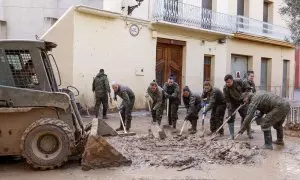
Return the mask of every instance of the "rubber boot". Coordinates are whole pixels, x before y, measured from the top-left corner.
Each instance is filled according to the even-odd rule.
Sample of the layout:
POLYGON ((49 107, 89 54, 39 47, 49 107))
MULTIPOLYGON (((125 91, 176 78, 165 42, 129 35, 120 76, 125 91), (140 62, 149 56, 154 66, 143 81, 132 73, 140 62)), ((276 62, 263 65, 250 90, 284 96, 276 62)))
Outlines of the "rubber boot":
POLYGON ((273 144, 279 145, 283 146, 284 145, 283 136, 283 128, 282 127, 278 129, 277 130, 277 140, 273 141, 273 144))
POLYGON ((177 124, 176 120, 173 120, 172 123, 173 128, 176 129, 176 124, 177 124))
POLYGON ((157 120, 158 125, 160 126, 161 124, 161 120, 157 120))
POLYGON ((230 138, 228 139, 234 140, 234 123, 228 123, 229 127, 230 138))
POLYGON ((190 134, 195 134, 197 131, 197 120, 193 120, 191 121, 192 125, 192 131, 191 129, 190 134))
POLYGON ((97 112, 96 110, 95 115, 95 116, 98 120, 99 115, 99 111, 97 112))
POLYGON ((122 126, 120 126, 120 127, 115 130, 117 131, 123 131, 124 130, 122 126))
POLYGON ((264 131, 264 139, 265 143, 262 148, 262 149, 266 149, 273 150, 272 141, 272 139, 271 130, 267 130, 269 131, 264 131))

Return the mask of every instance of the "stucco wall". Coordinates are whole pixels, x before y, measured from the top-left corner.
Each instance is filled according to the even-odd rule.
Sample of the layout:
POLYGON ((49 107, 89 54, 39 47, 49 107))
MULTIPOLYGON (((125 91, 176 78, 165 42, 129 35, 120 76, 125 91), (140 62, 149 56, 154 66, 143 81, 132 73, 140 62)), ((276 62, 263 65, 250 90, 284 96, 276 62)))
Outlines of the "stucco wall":
MULTIPOLYGON (((94 102, 94 97, 92 91, 92 81, 101 68, 105 69, 106 72, 110 81, 114 80, 119 83, 130 87, 136 93, 136 100, 135 107, 140 108, 145 106, 145 96, 146 88, 155 76, 155 54, 156 40, 152 38, 152 33, 148 28, 137 22, 133 22, 135 23, 142 27, 139 35, 135 37, 131 36, 129 32, 129 25, 126 25, 126 22, 120 19, 113 19, 77 12, 75 13, 74 50, 74 64, 73 83, 82 93, 80 97, 82 103, 93 106, 94 102), (136 76, 135 69, 141 67, 144 69, 144 76, 136 76)), ((128 20, 127 23, 133 23, 128 20)))
MULTIPOLYGON (((290 78, 289 83, 292 87, 294 80, 294 50, 273 45, 234 39, 227 39, 225 43, 221 44, 216 41, 202 41, 207 35, 199 31, 185 30, 171 26, 154 25, 150 26, 150 22, 127 18, 126 20, 120 17, 112 18, 104 17, 100 15, 94 15, 76 11, 67 13, 47 34, 44 38, 58 43, 58 48, 54 51, 61 70, 63 81, 63 85, 72 85, 76 87, 80 90, 81 94, 78 98, 82 104, 91 107, 94 105, 94 96, 92 92, 92 83, 93 79, 101 68, 105 69, 110 81, 115 81, 128 86, 132 88, 136 95, 136 108, 146 108, 144 94, 148 85, 155 77, 156 49, 157 37, 185 41, 186 45, 183 50, 183 69, 182 86, 187 85, 191 87, 193 91, 202 92, 204 56, 209 55, 214 56, 212 66, 214 83, 216 87, 222 88, 224 84, 223 78, 225 74, 231 72, 231 54, 237 54, 251 56, 252 60, 250 65, 256 73, 255 81, 258 87, 260 84, 260 75, 261 57, 272 58, 272 71, 270 80, 271 86, 281 86, 282 82, 282 74, 283 60, 290 60, 289 69, 290 78), (129 27, 132 23, 137 24, 140 28, 140 34, 135 37, 131 36, 129 32, 129 27), (136 68, 144 68, 144 76, 138 76, 135 74, 136 68)), ((211 32, 209 36, 214 36, 211 32)))
POLYGON ((284 18, 280 15, 279 11, 280 7, 282 7, 284 4, 283 0, 274 0, 273 3, 273 9, 274 13, 273 18, 273 24, 280 25, 278 26, 286 27, 287 29, 287 24, 284 18))
POLYGON ((62 18, 57 21, 45 34, 42 38, 42 39, 47 40, 54 42, 58 45, 53 51, 55 58, 59 68, 62 80, 62 87, 65 87, 73 84, 73 57, 74 27, 74 8, 71 8, 65 12, 66 13, 62 15, 62 18))
MULTIPOLYGON (((231 63, 231 57, 230 59, 231 54, 236 54, 248 56, 252 56, 252 68, 255 72, 255 82, 257 86, 260 86, 261 59, 262 57, 271 59, 271 75, 269 85, 274 86, 282 86, 283 72, 283 60, 289 60, 289 86, 293 87, 294 81, 294 66, 295 68, 294 55, 295 51, 291 48, 285 48, 283 47, 260 43, 247 41, 243 40, 231 39, 229 40, 228 53, 228 62, 231 63)), ((227 67, 228 72, 230 72, 231 65, 227 67)))

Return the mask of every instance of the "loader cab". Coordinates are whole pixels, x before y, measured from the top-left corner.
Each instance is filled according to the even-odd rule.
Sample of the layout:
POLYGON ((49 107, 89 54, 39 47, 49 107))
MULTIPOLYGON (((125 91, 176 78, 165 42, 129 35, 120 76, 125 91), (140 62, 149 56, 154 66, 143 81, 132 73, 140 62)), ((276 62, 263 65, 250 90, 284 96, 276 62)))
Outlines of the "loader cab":
POLYGON ((44 41, 12 40, 0 40, 0 85, 9 86, 19 88, 24 88, 45 91, 51 91, 58 92, 58 86, 52 69, 51 60, 55 61, 54 57, 47 53, 57 46, 56 44, 49 42, 44 41))

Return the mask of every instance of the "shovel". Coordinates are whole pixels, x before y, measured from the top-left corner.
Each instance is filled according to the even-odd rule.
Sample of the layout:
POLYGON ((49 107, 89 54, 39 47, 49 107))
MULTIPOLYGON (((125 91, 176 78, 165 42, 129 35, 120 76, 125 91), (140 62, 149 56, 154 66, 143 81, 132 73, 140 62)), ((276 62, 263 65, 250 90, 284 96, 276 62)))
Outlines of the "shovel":
POLYGON ((217 134, 225 125, 231 118, 231 117, 235 115, 239 109, 243 107, 245 104, 240 105, 237 109, 236 107, 236 109, 232 114, 231 116, 227 117, 223 124, 220 126, 214 134, 212 138, 209 140, 212 140, 217 137, 217 134))
MULTIPOLYGON (((153 134, 154 137, 156 138, 165 139, 167 137, 165 131, 160 128, 157 122, 153 122, 152 120, 151 126, 151 130, 153 134)), ((150 104, 148 99, 147 97, 147 102, 149 110, 150 114, 151 113, 151 109, 150 104)))
POLYGON ((182 136, 182 133, 184 128, 187 121, 186 119, 185 119, 180 132, 178 135, 178 136, 182 136))
POLYGON ((169 115, 169 98, 167 98, 167 118, 169 115))
MULTIPOLYGON (((203 134, 200 135, 200 137, 204 137, 205 131, 204 124, 205 116, 203 113, 202 118, 202 128, 203 134)), ((206 107, 204 104, 203 111, 204 113, 206 109, 206 107)))
POLYGON ((124 123, 121 113, 121 111, 118 112, 120 117, 121 122, 124 132, 125 133, 122 133, 118 132, 118 135, 121 136, 129 136, 136 135, 136 133, 134 132, 129 132, 127 131, 125 126, 124 123))

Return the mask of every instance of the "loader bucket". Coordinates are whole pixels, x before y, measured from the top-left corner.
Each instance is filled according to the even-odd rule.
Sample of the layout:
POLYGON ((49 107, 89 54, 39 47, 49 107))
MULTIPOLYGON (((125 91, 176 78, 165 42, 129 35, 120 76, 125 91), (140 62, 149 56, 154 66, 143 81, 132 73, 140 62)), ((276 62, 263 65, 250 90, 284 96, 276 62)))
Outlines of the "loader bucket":
POLYGON ((81 165, 83 170, 88 170, 97 168, 116 167, 124 165, 131 165, 131 160, 129 160, 125 157, 107 142, 103 137, 98 134, 98 118, 97 120, 96 118, 92 120, 92 127, 86 143, 84 151, 82 155, 81 165))

